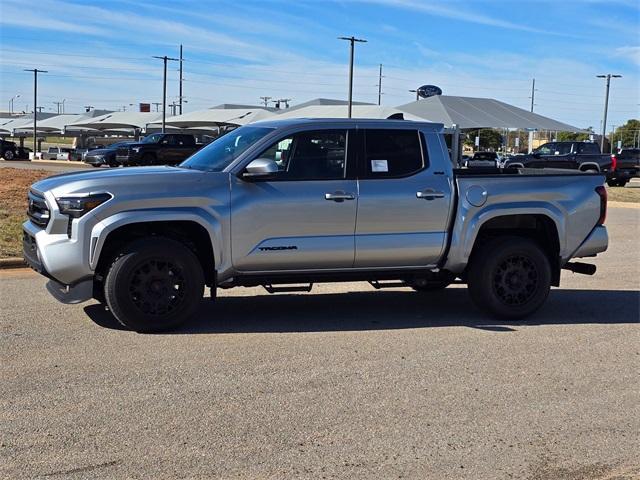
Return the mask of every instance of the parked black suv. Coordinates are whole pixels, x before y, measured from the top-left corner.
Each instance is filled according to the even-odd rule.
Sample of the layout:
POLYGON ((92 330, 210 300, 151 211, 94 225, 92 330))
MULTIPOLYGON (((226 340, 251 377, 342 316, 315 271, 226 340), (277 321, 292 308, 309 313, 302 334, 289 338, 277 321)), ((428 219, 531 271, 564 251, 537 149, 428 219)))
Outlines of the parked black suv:
POLYGON ((189 134, 161 133, 154 133, 146 137, 141 141, 137 143, 131 143, 116 150, 116 161, 120 164, 127 166, 140 165, 138 166, 155 165, 175 165, 180 163, 190 156, 200 148, 196 143, 195 137, 189 134))
POLYGON ((612 187, 615 186, 623 186, 630 181, 631 178, 640 176, 640 148, 624 148, 618 153, 613 156, 615 168, 607 177, 607 184, 612 187))
POLYGON ((0 157, 1 157, 8 161, 13 160, 19 157, 18 153, 18 149, 16 146, 15 142, 7 141, 3 139, 0 139, 0 157))

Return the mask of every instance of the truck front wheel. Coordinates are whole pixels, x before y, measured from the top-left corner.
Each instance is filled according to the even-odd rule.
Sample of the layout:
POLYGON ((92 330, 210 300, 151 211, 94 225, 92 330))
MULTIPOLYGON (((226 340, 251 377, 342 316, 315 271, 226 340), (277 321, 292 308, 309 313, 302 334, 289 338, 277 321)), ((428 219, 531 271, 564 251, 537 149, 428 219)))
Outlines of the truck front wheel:
POLYGON ((507 319, 515 319, 528 316, 540 308, 549 294, 551 281, 551 267, 548 257, 538 244, 531 240, 519 237, 501 237, 486 242, 471 257, 468 278, 468 288, 471 298, 475 305, 485 312, 497 317, 507 319))
POLYGON ((196 313, 203 295, 204 287, 204 275, 199 261, 193 252, 180 242, 161 237, 137 240, 124 247, 116 256, 105 278, 104 291, 106 302, 115 318, 123 325, 139 332, 161 331, 173 328, 187 321, 196 313))

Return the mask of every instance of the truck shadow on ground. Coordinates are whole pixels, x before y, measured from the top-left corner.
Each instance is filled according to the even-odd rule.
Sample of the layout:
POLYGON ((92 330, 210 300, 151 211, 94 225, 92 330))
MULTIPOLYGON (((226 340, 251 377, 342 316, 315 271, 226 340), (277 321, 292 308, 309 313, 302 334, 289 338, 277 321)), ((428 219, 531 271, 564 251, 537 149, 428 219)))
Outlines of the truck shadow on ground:
MULTIPOLYGON (((615 324, 640 322, 640 291, 586 290, 572 290, 554 289, 540 311, 525 320, 513 321, 496 320, 481 313, 471 303, 466 288, 450 288, 443 291, 430 293, 418 293, 410 291, 360 291, 336 293, 221 296, 214 303, 205 298, 196 317, 188 324, 168 334, 315 332, 338 331, 355 331, 460 326, 502 332, 516 331, 519 325, 615 324)), ((106 328, 123 329, 100 304, 86 306, 84 310, 95 323, 106 328)))

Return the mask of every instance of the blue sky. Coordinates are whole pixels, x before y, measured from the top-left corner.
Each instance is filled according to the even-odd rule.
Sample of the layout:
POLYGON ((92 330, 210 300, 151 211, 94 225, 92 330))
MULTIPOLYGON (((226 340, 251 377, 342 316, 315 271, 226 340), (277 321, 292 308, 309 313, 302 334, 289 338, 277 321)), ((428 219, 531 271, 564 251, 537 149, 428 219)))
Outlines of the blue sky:
MULTIPOLYGON (((466 0, 204 1, 112 0, 106 1, 0 0, 0 110, 5 110, 11 97, 20 93, 14 107, 21 110, 32 106, 32 75, 21 70, 36 67, 50 71, 39 80, 39 102, 47 110, 56 108, 52 102, 66 100, 66 112, 79 112, 84 105, 115 109, 141 102, 162 101, 162 64, 153 55, 178 56, 178 44, 184 44, 184 80, 185 112, 225 103, 256 104, 260 96, 292 98, 295 104, 317 97, 347 98, 348 45, 337 37, 351 34, 369 41, 357 46, 354 100, 377 102, 378 64, 383 63, 383 105, 394 106, 413 100, 408 90, 423 84, 438 84, 446 94, 495 98, 528 109, 532 78, 536 77, 536 111, 579 127, 600 126, 605 83, 594 75, 608 72, 624 75, 612 84, 609 126, 640 115, 640 8, 635 0, 542 0, 532 1, 466 0)), ((168 101, 177 99, 177 64, 170 65, 168 101)))

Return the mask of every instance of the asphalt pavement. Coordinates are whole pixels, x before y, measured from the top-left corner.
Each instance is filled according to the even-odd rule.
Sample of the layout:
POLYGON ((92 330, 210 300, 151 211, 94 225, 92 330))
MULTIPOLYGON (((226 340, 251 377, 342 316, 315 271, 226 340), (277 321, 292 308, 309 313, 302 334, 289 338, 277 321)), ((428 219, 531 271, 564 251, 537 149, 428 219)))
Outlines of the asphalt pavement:
POLYGON ((553 290, 545 307, 527 322, 498 322, 475 311, 464 287, 451 287, 437 294, 421 294, 405 289, 375 291, 366 283, 317 285, 311 293, 270 295, 258 288, 222 291, 216 303, 205 300, 195 323, 174 333, 143 335, 120 329, 96 302, 73 306, 58 305, 44 290, 45 279, 25 270, 0 272, 0 478, 223 478, 264 479, 300 478, 383 479, 640 479, 640 208, 611 208, 609 214, 610 250, 594 260, 599 272, 592 277, 563 272, 563 287, 553 290))

